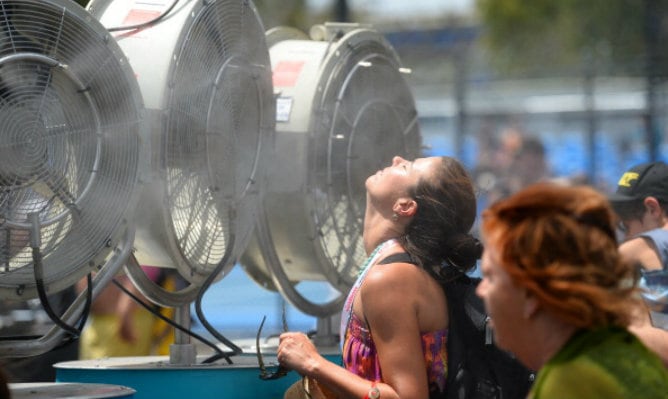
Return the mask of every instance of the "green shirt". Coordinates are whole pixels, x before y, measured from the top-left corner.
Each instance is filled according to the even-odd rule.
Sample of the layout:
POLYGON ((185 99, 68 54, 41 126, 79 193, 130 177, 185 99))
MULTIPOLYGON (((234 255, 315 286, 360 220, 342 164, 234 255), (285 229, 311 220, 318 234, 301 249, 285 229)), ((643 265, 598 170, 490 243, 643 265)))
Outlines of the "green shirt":
POLYGON ((533 387, 528 397, 532 399, 668 399, 668 371, 658 357, 647 349, 636 337, 623 328, 604 328, 592 331, 583 330, 576 333, 553 358, 549 360, 539 372, 533 387))

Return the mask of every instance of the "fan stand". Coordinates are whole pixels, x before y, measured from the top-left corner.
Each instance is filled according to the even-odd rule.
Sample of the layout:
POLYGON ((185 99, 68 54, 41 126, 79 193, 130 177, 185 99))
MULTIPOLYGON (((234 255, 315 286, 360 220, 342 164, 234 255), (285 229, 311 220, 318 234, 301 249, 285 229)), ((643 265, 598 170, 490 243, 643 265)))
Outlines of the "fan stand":
MULTIPOLYGON (((282 397, 284 392, 299 379, 298 373, 289 373, 285 378, 269 381, 260 381, 258 363, 255 355, 241 354, 234 357, 234 364, 197 362, 196 346, 191 343, 191 337, 186 333, 176 328, 175 333, 175 343, 171 345, 169 356, 152 356, 118 357, 90 360, 64 362, 56 365, 57 380, 63 382, 101 383, 127 386, 136 390, 136 399, 146 399, 158 397, 165 399, 181 399, 185 397, 191 397, 199 399, 216 399, 231 397, 238 399, 253 399, 259 397, 282 397)), ((169 292, 151 281, 142 270, 134 256, 130 256, 125 265, 125 271, 140 292, 150 301, 161 306, 172 307, 175 311, 174 319, 181 327, 190 326, 190 305, 192 301, 187 299, 196 296, 200 287, 191 285, 177 292, 169 292)), ((275 367, 277 362, 275 357, 267 356, 268 369, 275 367)))
MULTIPOLYGON (((191 336, 178 329, 175 329, 174 336, 174 344, 170 345, 169 352, 169 362, 173 365, 191 365, 196 363, 196 358, 197 354, 195 345, 191 341, 191 336)), ((190 304, 185 304, 175 308, 175 321, 176 323, 189 329, 191 319, 190 304)))
MULTIPOLYGON (((18 340, 14 340, 0 341, 0 353, 4 357, 26 357, 33 356, 45 353, 53 349, 60 343, 67 332, 56 325, 54 325, 41 337, 34 339, 26 340, 22 339, 18 340)), ((120 247, 117 247, 115 253, 94 277, 92 285, 93 288, 92 297, 96 298, 99 293, 114 277, 129 255, 131 251, 134 238, 134 230, 131 229, 126 231, 125 238, 120 247)), ((63 315, 62 320, 68 324, 73 325, 81 318, 87 295, 86 291, 82 291, 77 297, 63 315)))
POLYGON ((340 314, 333 314, 335 315, 321 317, 317 317, 315 334, 312 338, 315 345, 320 348, 336 348, 339 343, 339 335, 338 326, 340 322, 340 314))
MULTIPOLYGON (((189 330, 191 325, 191 318, 190 305, 196 297, 200 287, 192 284, 182 290, 175 292, 168 291, 157 285, 147 277, 141 268, 135 256, 134 255, 129 257, 125 267, 125 270, 135 287, 150 301, 155 304, 160 306, 173 308, 175 312, 174 319, 177 324, 189 330)), ((169 359, 171 365, 191 365, 196 363, 196 346, 192 344, 190 335, 176 328, 174 334, 174 344, 170 345, 170 354, 169 359)))

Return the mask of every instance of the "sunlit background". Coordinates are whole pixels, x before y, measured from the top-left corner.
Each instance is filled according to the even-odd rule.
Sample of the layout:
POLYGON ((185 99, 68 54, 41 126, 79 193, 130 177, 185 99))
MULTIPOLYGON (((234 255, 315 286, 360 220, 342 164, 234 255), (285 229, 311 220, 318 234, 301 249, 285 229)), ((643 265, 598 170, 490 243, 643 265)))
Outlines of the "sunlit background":
MULTIPOLYGON (((369 23, 384 34, 399 54, 404 65, 412 70, 409 80, 417 105, 425 155, 453 155, 463 161, 475 178, 481 210, 491 201, 534 181, 545 179, 592 184, 604 192, 612 191, 621 173, 635 163, 666 158, 666 47, 661 45, 668 36, 668 2, 635 0, 554 1, 486 0, 429 1, 373 0, 329 1, 325 0, 257 1, 257 5, 267 29, 281 25, 295 26, 307 32, 312 24, 334 21, 369 23)), ((209 293, 214 321, 235 336, 248 336, 264 314, 268 314, 274 330, 280 330, 279 317, 282 299, 247 282, 247 278, 237 267, 209 293), (252 306, 244 299, 253 297, 252 306)), ((316 321, 288 307, 289 324, 296 329, 312 329, 316 321)), ((327 289, 316 285, 309 289, 314 296, 327 296, 327 289)))
MULTIPOLYGON (((363 23, 370 24, 387 38, 399 55, 404 66, 411 69, 409 84, 416 101, 425 155, 449 155, 460 158, 476 181, 480 210, 492 201, 537 180, 550 179, 591 184, 605 192, 613 190, 617 179, 630 165, 649 160, 666 159, 666 92, 668 21, 668 1, 638 0, 448 0, 255 0, 266 30, 278 26, 291 26, 308 33, 311 26, 329 21, 363 23)), ((227 275, 210 289, 204 300, 204 310, 213 325, 231 338, 253 337, 263 315, 268 315, 266 334, 279 333, 283 298, 276 292, 265 290, 250 279, 238 265, 227 275)), ((316 320, 288 306, 288 324, 292 329, 309 330, 315 327, 316 320)), ((303 289, 308 295, 325 300, 333 294, 327 285, 314 284, 303 289)), ((87 0, 76 0, 84 6, 87 0)))

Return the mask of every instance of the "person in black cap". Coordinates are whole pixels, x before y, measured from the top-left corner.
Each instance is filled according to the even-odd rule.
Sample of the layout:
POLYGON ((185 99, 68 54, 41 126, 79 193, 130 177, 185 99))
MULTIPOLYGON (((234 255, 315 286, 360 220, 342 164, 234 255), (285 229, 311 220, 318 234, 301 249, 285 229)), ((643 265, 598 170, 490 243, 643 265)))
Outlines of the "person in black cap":
MULTIPOLYGON (((634 237, 643 232, 666 227, 668 211, 668 164, 661 162, 651 162, 637 165, 625 172, 619 180, 616 192, 608 197, 621 221, 620 225, 627 238, 634 237)), ((644 268, 659 269, 664 258, 659 256, 667 253, 660 254, 656 253, 654 259, 649 263, 643 263, 644 268)))
POLYGON ((631 330, 642 339, 645 344, 660 355, 668 366, 668 164, 661 162, 651 162, 637 165, 625 172, 619 180, 616 192, 608 197, 619 218, 619 227, 625 238, 619 248, 622 255, 632 260, 638 265, 641 276, 639 284, 643 290, 643 298, 649 312, 641 312, 637 322, 632 325, 631 330))

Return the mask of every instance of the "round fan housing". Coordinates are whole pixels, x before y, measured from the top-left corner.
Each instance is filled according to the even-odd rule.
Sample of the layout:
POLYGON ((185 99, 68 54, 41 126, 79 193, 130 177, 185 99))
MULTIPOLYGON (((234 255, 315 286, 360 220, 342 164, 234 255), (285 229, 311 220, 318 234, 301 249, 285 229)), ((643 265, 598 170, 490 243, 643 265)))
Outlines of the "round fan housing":
POLYGON ((125 56, 106 30, 77 4, 68 0, 2 0, 0 4, 0 297, 23 300, 37 296, 31 246, 39 246, 43 267, 43 280, 47 293, 58 292, 72 285, 92 269, 101 268, 128 228, 138 197, 138 181, 148 165, 143 159, 147 153, 147 133, 140 90, 125 56))
POLYGON ((229 269, 250 238, 256 211, 263 192, 258 183, 262 176, 269 139, 273 137, 275 112, 269 56, 262 23, 252 2, 240 0, 187 1, 157 0, 148 2, 119 0, 94 0, 88 8, 113 34, 129 58, 137 76, 150 118, 154 149, 152 175, 143 194, 137 225, 136 255, 140 264, 175 268, 192 284, 201 284, 223 260, 227 251, 231 251, 230 261, 224 266, 229 269), (125 26, 150 23, 141 29, 121 29, 125 26))
MULTIPOLYGON (((256 236, 242 259, 248 273, 261 285, 289 292, 289 286, 301 281, 326 281, 340 292, 346 292, 351 287, 366 256, 361 240, 362 222, 366 198, 364 184, 367 177, 390 163, 394 154, 411 158, 419 155, 421 143, 414 100, 405 79, 408 70, 401 67, 398 57, 388 42, 377 31, 354 24, 327 24, 312 28, 311 40, 278 40, 270 48, 274 85, 277 96, 276 150, 271 160, 266 197, 256 236)), ((328 313, 341 308, 315 306, 290 293, 290 301, 307 313, 328 313)))

